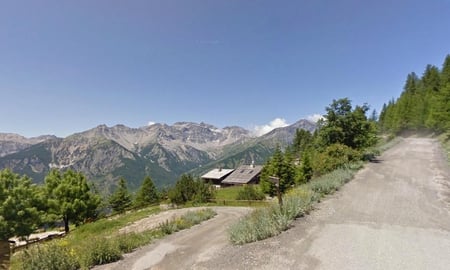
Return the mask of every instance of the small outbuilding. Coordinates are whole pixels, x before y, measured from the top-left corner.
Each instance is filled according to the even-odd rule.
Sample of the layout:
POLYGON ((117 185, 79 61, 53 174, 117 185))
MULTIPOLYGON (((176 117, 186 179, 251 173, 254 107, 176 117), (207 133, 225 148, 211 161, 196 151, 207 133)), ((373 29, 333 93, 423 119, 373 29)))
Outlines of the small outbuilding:
POLYGON ((228 176, 235 170, 233 169, 228 169, 216 168, 218 169, 214 169, 205 174, 201 176, 201 178, 204 182, 213 184, 214 185, 220 186, 223 180, 228 176))
POLYGON ((228 186, 231 185, 258 184, 259 183, 260 175, 263 168, 263 166, 259 165, 242 165, 239 167, 232 173, 222 181, 222 185, 228 186))

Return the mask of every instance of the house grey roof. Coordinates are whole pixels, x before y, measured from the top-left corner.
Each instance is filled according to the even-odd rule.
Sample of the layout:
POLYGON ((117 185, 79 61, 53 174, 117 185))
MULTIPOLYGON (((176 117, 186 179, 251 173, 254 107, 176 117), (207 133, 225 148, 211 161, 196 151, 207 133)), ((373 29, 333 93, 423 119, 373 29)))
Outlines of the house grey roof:
POLYGON ((264 166, 258 165, 243 165, 238 168, 232 173, 224 180, 223 179, 222 183, 231 184, 244 184, 248 183, 258 175, 261 171, 263 167, 264 166))
POLYGON ((214 169, 201 176, 202 179, 215 179, 219 180, 228 175, 234 171, 234 169, 214 169))

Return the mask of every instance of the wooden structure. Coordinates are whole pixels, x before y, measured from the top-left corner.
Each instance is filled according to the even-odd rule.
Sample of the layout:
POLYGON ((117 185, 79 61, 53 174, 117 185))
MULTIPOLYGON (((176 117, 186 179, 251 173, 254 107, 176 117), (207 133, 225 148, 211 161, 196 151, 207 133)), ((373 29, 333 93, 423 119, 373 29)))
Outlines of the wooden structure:
POLYGON ((237 185, 254 184, 258 184, 259 182, 260 176, 263 166, 259 165, 242 165, 239 167, 232 173, 222 181, 222 185, 224 186, 237 185))
POLYGON ((219 169, 214 169, 205 174, 201 176, 201 178, 204 182, 214 184, 212 185, 220 186, 223 180, 228 176, 235 170, 231 169, 227 169, 217 168, 219 169))

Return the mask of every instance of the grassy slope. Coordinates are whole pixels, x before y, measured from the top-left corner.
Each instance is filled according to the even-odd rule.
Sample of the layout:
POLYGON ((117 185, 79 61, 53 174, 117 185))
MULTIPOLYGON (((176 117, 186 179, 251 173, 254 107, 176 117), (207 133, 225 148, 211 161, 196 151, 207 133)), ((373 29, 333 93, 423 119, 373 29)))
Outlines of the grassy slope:
POLYGON ((62 239, 53 240, 46 244, 38 244, 24 250, 15 254, 12 261, 11 269, 56 269, 61 270, 84 269, 88 269, 95 265, 116 261, 122 259, 122 254, 130 252, 140 246, 146 245, 156 239, 180 230, 188 228, 203 221, 213 217, 216 213, 210 209, 206 209, 189 212, 177 219, 160 224, 159 228, 139 233, 135 233, 119 234, 119 229, 133 222, 160 211, 159 206, 156 206, 104 219, 91 223, 83 225, 73 230, 69 235, 62 239))

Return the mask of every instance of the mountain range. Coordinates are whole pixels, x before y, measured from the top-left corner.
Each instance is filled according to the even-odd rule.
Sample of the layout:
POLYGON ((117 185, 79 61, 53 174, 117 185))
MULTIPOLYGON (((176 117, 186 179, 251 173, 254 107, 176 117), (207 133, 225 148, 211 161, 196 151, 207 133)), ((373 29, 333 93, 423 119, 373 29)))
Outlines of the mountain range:
POLYGON ((129 190, 136 190, 146 175, 150 175, 157 186, 162 187, 172 185, 181 174, 188 173, 199 175, 214 167, 233 168, 241 164, 249 164, 253 161, 257 164, 263 164, 278 145, 283 147, 291 143, 297 129, 314 130, 315 124, 307 120, 301 120, 287 127, 277 128, 262 136, 256 137, 248 130, 237 126, 218 128, 212 125, 203 123, 179 122, 172 125, 160 124, 155 124, 139 128, 132 128, 121 125, 110 127, 101 125, 89 130, 71 135, 65 138, 47 135, 34 138, 26 138, 16 134, 0 133, 0 169, 9 168, 20 175, 24 174, 30 177, 37 183, 43 183, 45 177, 52 168, 63 169, 70 168, 84 173, 96 186, 103 193, 108 194, 113 190, 119 177, 124 177, 127 181, 129 190))

